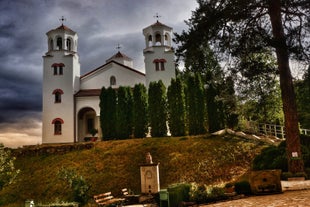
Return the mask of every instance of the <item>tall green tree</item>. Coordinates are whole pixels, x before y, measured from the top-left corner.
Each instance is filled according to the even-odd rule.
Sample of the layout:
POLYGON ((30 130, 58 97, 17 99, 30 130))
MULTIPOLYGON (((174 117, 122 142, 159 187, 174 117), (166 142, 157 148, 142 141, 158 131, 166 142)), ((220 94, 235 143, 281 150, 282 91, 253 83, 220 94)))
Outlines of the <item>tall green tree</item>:
POLYGON ((104 86, 101 90, 100 99, 100 122, 102 133, 102 139, 105 140, 115 139, 117 134, 117 96, 115 90, 110 87, 107 90, 104 86))
POLYGON ((262 52, 263 48, 271 48, 276 53, 278 70, 280 81, 281 94, 285 119, 285 124, 287 139, 287 145, 288 167, 290 172, 297 172, 304 171, 304 166, 301 158, 301 152, 296 102, 289 62, 289 57, 309 61, 309 36, 310 2, 307 0, 254 0, 247 1, 241 0, 198 0, 198 8, 192 13, 192 17, 188 22, 189 30, 181 34, 178 38, 181 44, 179 51, 186 52, 187 46, 198 47, 204 42, 210 43, 211 47, 217 50, 221 57, 233 59, 249 54, 262 52), (297 153, 298 158, 294 157, 297 153))
POLYGON ((16 169, 15 170, 14 162, 15 158, 11 155, 11 151, 9 149, 5 149, 4 145, 1 142, 0 145, 0 190, 5 186, 10 184, 15 180, 17 176, 20 171, 16 169))
POLYGON ((148 101, 149 107, 148 109, 149 119, 151 130, 151 136, 154 137, 163 137, 167 135, 167 112, 166 93, 166 89, 162 81, 161 80, 157 82, 151 82, 149 86, 148 95, 148 101))
POLYGON ((187 101, 188 127, 188 131, 189 135, 196 135, 205 133, 205 118, 206 114, 205 109, 205 103, 204 90, 200 74, 196 72, 196 74, 189 75, 187 78, 187 88, 186 93, 187 101))
POLYGON ((134 133, 134 137, 138 138, 142 138, 147 136, 146 135, 148 131, 148 107, 147 98, 148 100, 147 91, 145 85, 141 84, 137 84, 134 86, 133 93, 133 110, 134 114, 133 117, 134 133))
POLYGON ((133 102, 132 91, 130 87, 126 87, 120 86, 117 92, 117 138, 120 139, 127 139, 132 135, 133 129, 133 102))
POLYGON ((248 120, 257 121, 262 123, 266 123, 283 124, 284 120, 282 108, 282 103, 278 77, 276 73, 277 71, 276 59, 272 56, 271 51, 267 51, 264 53, 253 53, 244 57, 241 57, 236 66, 240 74, 237 88, 239 89, 240 95, 242 102, 248 104, 242 105, 246 107, 242 115, 248 118, 248 120))
POLYGON ((172 136, 181 136, 185 135, 186 131, 186 117, 185 98, 184 85, 182 80, 180 79, 182 78, 171 79, 171 84, 168 88, 167 94, 169 118, 169 128, 172 136))

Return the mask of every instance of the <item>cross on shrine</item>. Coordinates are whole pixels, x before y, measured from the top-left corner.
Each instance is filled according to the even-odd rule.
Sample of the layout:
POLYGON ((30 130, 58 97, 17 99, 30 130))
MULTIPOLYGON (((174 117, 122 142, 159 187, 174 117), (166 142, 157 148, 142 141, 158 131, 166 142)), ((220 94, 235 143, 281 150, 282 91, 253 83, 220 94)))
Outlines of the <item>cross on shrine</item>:
POLYGON ((116 48, 119 52, 121 48, 121 47, 122 46, 118 43, 118 44, 116 48))
POLYGON ((62 23, 63 26, 63 22, 67 20, 63 17, 65 16, 63 16, 59 19, 62 23))
POLYGON ((152 16, 157 19, 157 22, 161 16, 157 13, 156 12, 155 16, 152 16))

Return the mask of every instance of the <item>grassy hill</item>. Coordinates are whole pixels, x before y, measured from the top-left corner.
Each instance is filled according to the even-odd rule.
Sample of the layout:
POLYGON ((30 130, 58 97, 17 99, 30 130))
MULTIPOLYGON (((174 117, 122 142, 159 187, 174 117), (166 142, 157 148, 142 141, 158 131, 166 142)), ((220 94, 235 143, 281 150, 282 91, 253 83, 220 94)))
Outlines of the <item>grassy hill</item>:
POLYGON ((266 142, 242 138, 230 135, 218 136, 205 135, 194 137, 162 138, 153 138, 137 139, 114 141, 96 142, 93 148, 89 149, 72 151, 64 154, 44 155, 33 155, 19 156, 16 161, 16 168, 21 170, 18 180, 14 183, 0 191, 0 205, 9 206, 23 206, 26 199, 33 199, 37 202, 49 203, 58 200, 67 200, 70 195, 71 191, 67 186, 65 182, 58 177, 59 169, 63 167, 77 170, 79 175, 83 176, 87 182, 91 187, 89 191, 90 196, 100 193, 111 191, 115 195, 119 193, 122 188, 126 188, 130 189, 136 193, 140 193, 140 164, 145 163, 145 154, 149 151, 152 155, 154 163, 159 162, 161 188, 166 188, 169 184, 184 182, 192 182, 210 184, 226 182, 237 178, 248 170, 249 170, 253 157, 268 145, 266 142))

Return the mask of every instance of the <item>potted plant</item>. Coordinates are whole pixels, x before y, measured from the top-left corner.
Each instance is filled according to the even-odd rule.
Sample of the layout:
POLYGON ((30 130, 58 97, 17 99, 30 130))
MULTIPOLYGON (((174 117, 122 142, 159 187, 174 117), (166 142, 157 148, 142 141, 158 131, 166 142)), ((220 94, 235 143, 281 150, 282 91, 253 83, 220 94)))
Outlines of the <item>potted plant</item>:
POLYGON ((90 130, 90 134, 92 135, 91 141, 96 141, 97 139, 98 138, 94 136, 98 133, 98 130, 94 128, 90 130))

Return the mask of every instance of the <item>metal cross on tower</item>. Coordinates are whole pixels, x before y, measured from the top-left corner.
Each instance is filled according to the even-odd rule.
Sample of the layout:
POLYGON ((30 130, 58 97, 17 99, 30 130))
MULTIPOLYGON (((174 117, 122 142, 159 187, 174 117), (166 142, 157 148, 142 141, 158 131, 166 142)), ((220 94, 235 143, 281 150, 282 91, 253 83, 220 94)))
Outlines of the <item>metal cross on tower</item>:
POLYGON ((67 20, 63 17, 65 16, 63 16, 59 19, 62 23, 63 26, 63 22, 67 20))
POLYGON ((155 16, 152 16, 157 19, 157 23, 158 21, 161 16, 157 13, 156 12, 155 16))
POLYGON ((118 43, 118 44, 116 48, 119 52, 121 48, 121 47, 122 46, 118 43))

